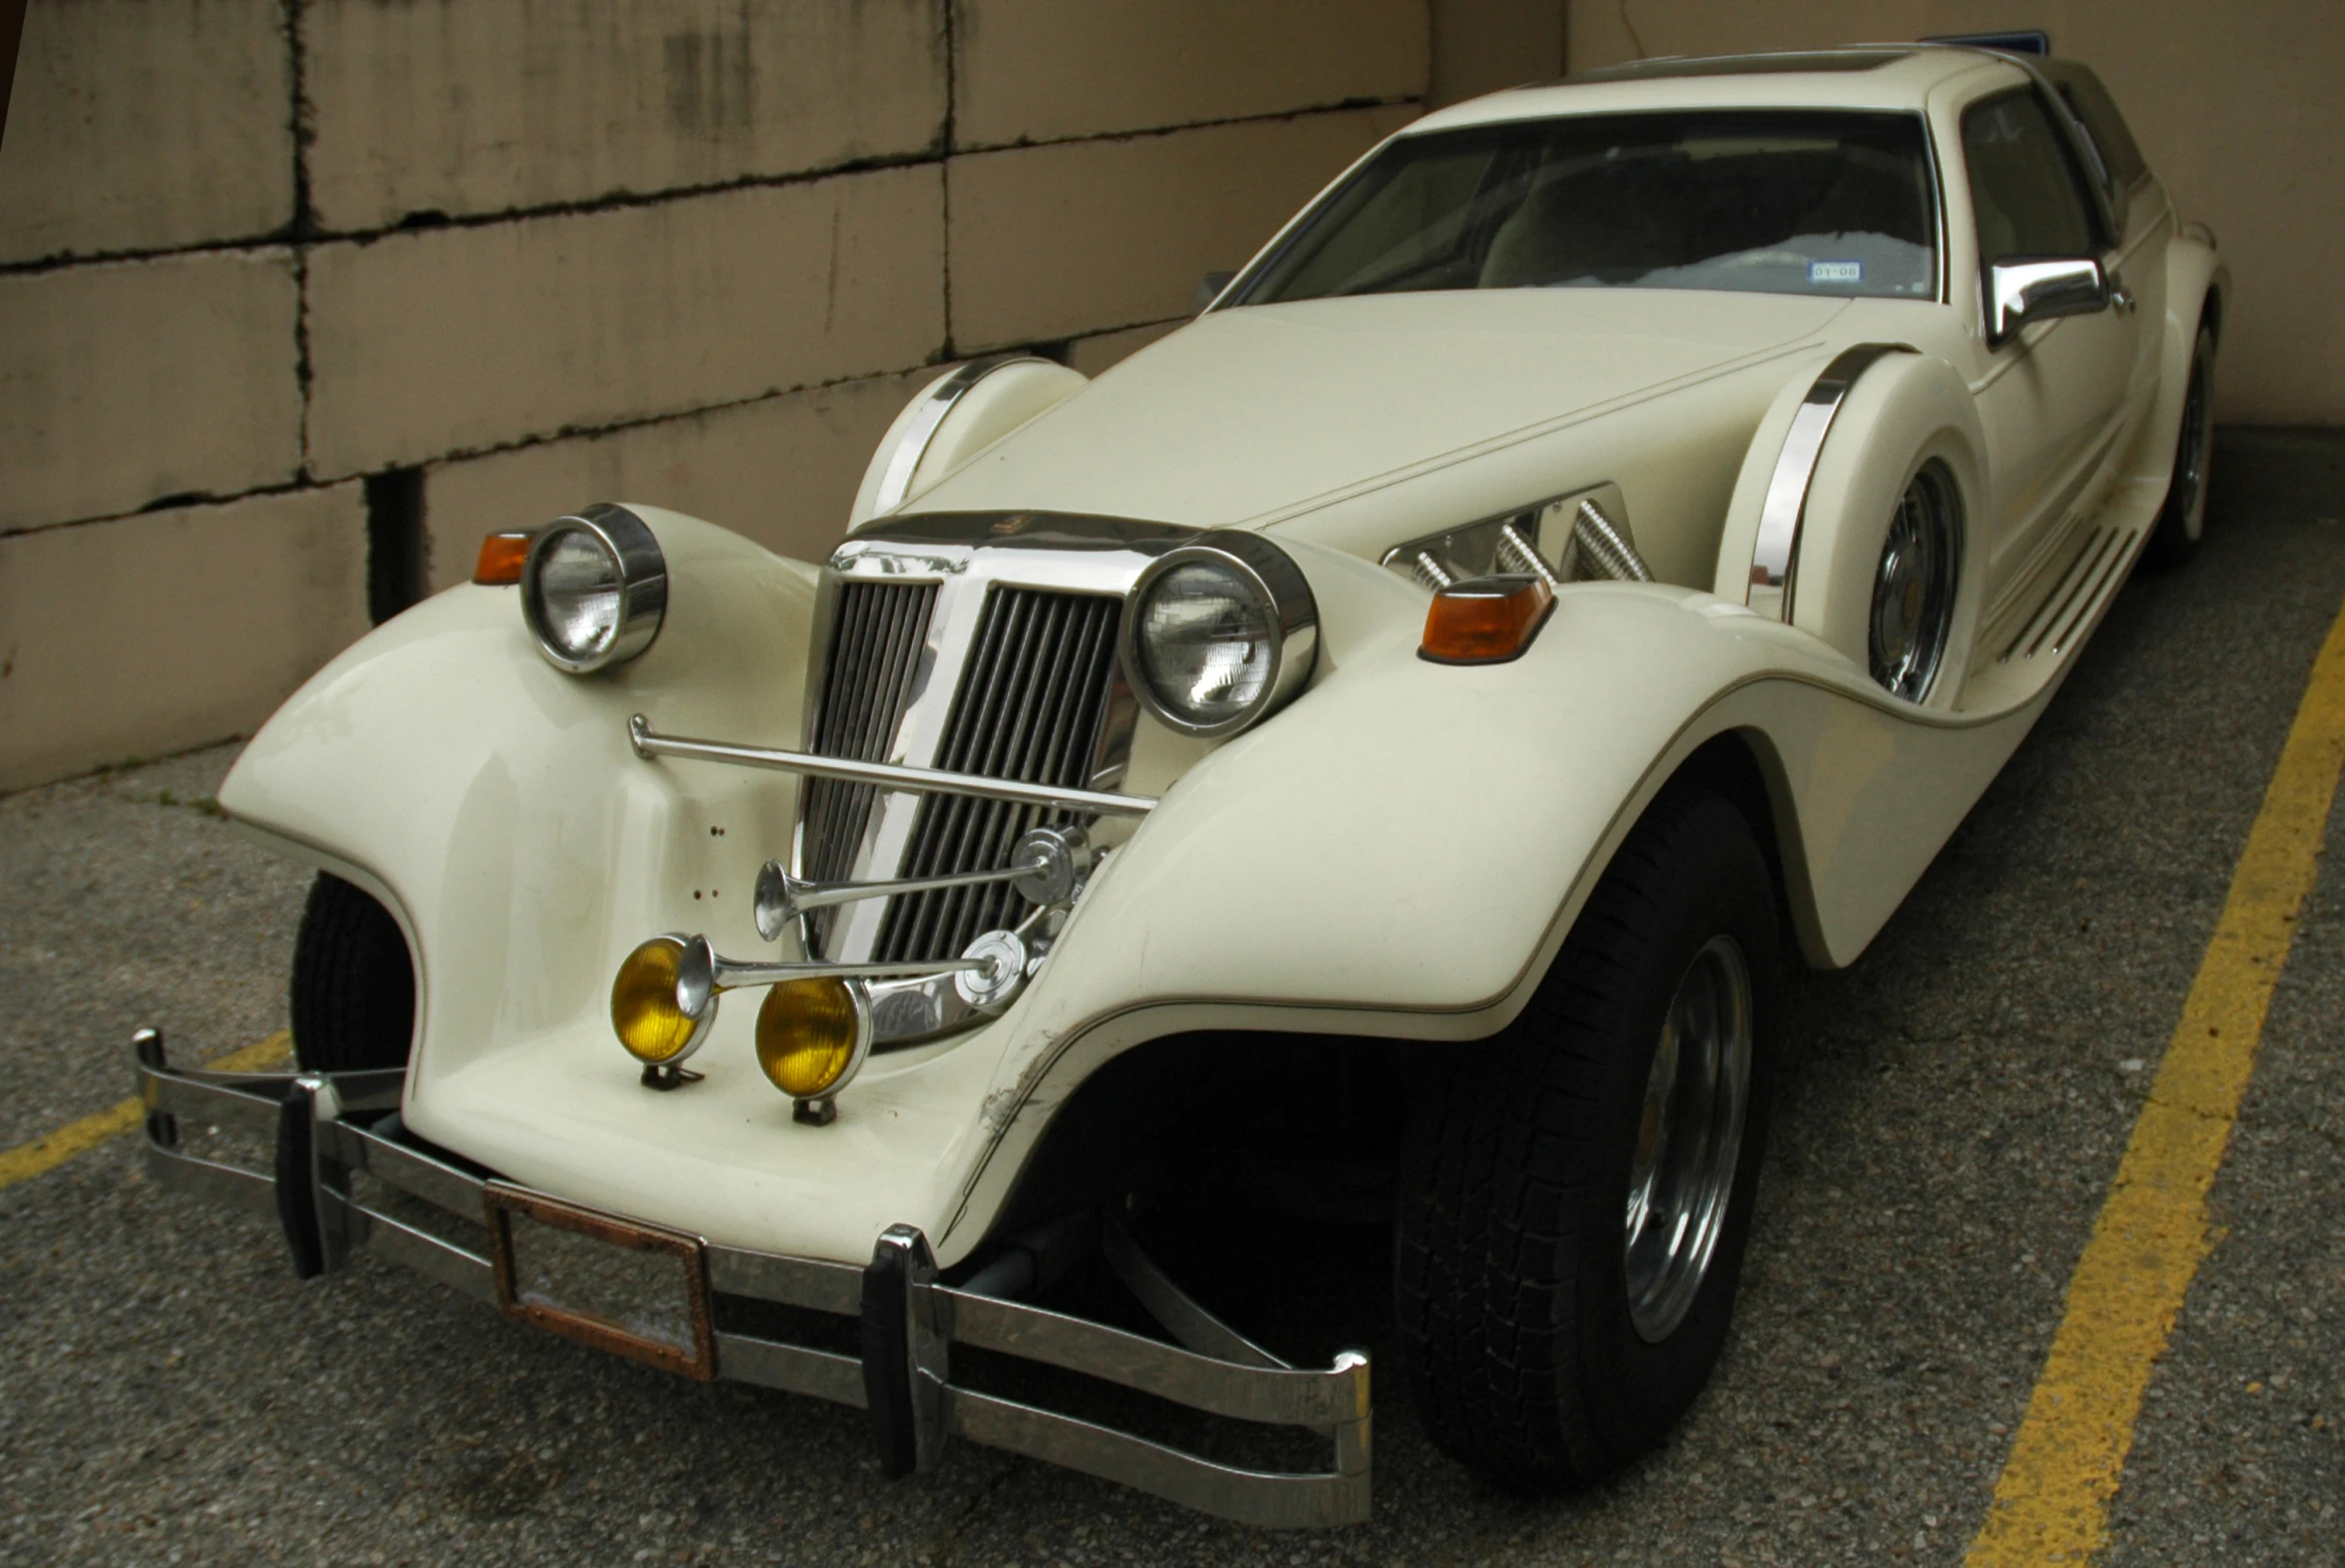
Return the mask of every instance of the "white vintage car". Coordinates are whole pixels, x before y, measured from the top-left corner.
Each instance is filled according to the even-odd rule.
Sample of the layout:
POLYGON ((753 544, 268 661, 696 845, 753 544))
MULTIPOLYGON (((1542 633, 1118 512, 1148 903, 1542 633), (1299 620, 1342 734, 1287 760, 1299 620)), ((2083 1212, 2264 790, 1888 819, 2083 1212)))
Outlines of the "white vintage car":
POLYGON ((1657 1443, 1706 1381, 1727 1328, 1764 1141, 1777 965, 1856 960, 2034 722, 2139 556, 2186 557, 2203 526, 2210 376, 2228 285, 2206 230, 2183 222, 2088 69, 1963 45, 1902 46, 1646 63, 1486 97, 1421 119, 1345 172, 1183 328, 1094 381, 1034 357, 962 365, 915 397, 874 455, 843 544, 818 566, 656 506, 603 504, 484 544, 479 575, 386 624, 312 679, 252 741, 219 797, 242 830, 320 871, 294 964, 298 1076, 241 1078, 172 1068, 152 1032, 136 1048, 159 1176, 278 1215, 306 1274, 369 1246, 550 1329, 698 1377, 738 1378, 866 1406, 888 1470, 922 1470, 959 1434, 1257 1523, 1344 1523, 1369 1506, 1367 1360, 1292 1368, 1203 1310, 1141 1247, 1152 1211, 1254 1207, 1391 1224, 1401 1379, 1442 1449, 1518 1482, 1590 1482, 1657 1443), (1223 1416, 1321 1433, 1317 1468, 1252 1470, 971 1385, 953 1359, 967 1345, 1050 1363, 1223 1416), (1053 1309, 1052 1280, 1094 1260, 1127 1284, 1162 1336, 1053 1309), (245 1119, 277 1139, 267 1175, 201 1157, 180 1126, 245 1119), (790 1339, 760 1302, 836 1328, 790 1339))

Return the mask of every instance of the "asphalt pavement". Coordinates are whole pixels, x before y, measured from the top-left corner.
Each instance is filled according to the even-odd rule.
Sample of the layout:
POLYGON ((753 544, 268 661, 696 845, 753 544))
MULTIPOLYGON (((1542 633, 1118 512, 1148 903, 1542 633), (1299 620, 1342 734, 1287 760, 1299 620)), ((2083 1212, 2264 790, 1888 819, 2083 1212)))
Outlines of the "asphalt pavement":
MULTIPOLYGON (((692 1384, 549 1337, 366 1257, 330 1279, 296 1282, 269 1226, 156 1188, 124 1137, 0 1190, 0 1563, 1447 1564, 1957 1562, 1977 1529, 2145 1088, 2176 1021, 2320 642, 2345 600, 2345 435, 2225 430, 2207 546, 2184 570, 2132 581, 2044 719, 1871 950, 1850 971, 1797 978, 1780 1024, 1790 1054, 1735 1330, 1715 1382, 1665 1449, 1592 1494, 1524 1498, 1479 1484, 1428 1447, 1394 1378, 1378 1391, 1374 1520, 1339 1533, 1252 1532, 1038 1463, 960 1443, 932 1477, 881 1480, 860 1411, 734 1386, 692 1384)), ((2149 1391, 2111 1523, 2111 1564, 2345 1563, 2345 888, 2328 875, 2305 911, 2212 1209, 2217 1235, 2149 1391)), ((209 805, 233 746, 0 797, 0 1149, 17 1148, 124 1098, 128 1032, 159 1023, 181 1060, 222 1056, 283 1028, 291 944, 308 878, 237 839, 209 805)), ((1387 1343, 1376 1235, 1316 1246, 1327 1275, 1264 1316, 1387 1343)), ((1239 1241, 1206 1272, 1256 1278, 1267 1263, 1239 1241)))

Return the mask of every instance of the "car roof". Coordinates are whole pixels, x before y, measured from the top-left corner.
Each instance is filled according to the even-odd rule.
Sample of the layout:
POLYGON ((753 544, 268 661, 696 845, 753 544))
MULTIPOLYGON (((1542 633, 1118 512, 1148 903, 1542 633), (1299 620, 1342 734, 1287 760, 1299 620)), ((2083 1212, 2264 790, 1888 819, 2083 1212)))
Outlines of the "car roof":
POLYGON ((1982 70, 2006 74, 2016 82, 2026 80, 2020 67, 1991 51, 1962 47, 1892 44, 1835 49, 1644 60, 1490 94, 1432 113, 1407 127, 1406 136, 1470 126, 1568 115, 1702 108, 1834 108, 1919 111, 1940 85, 1982 70))

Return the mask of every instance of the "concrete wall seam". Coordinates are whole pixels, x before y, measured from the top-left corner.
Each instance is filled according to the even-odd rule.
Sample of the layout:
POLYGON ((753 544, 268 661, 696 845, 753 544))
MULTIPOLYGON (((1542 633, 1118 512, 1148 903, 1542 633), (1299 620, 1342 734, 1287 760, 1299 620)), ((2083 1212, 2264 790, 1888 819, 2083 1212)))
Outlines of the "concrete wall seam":
POLYGON ((827 555, 872 446, 908 395, 975 347, 1040 352, 1096 375, 1186 322, 1197 269, 1241 261, 1302 198, 1425 101, 1435 0, 33 0, 0 176, 0 788, 245 731, 308 671, 401 601, 467 576, 475 538, 604 496, 679 505, 803 559, 827 555), (260 596, 233 652, 180 627, 166 581, 212 574, 260 596), (134 684, 153 638, 187 646, 166 701, 108 699, 105 725, 75 719, 66 671, 134 684), (1079 169, 1044 249, 1017 241, 1036 208, 1027 158, 1079 169), (1166 243, 1133 249, 1132 213, 1166 243), (90 638, 124 655, 90 664, 90 638))

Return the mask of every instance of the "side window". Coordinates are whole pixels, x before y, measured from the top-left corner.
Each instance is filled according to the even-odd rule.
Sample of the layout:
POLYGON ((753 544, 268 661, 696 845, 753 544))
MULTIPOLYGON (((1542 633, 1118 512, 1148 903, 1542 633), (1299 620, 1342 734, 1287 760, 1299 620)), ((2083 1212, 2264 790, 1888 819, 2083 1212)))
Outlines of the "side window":
POLYGON ((2142 156, 2115 103, 2095 74, 2087 67, 2073 61, 2049 60, 2042 67, 2078 119, 2082 122, 2109 169, 2113 182, 2120 189, 2133 185, 2146 171, 2142 156))
POLYGON ((2011 257, 2082 257, 2099 250, 2085 195, 2060 135, 2032 91, 2023 88, 1972 106, 1962 116, 1962 137, 1982 263, 1989 264, 2011 257))

